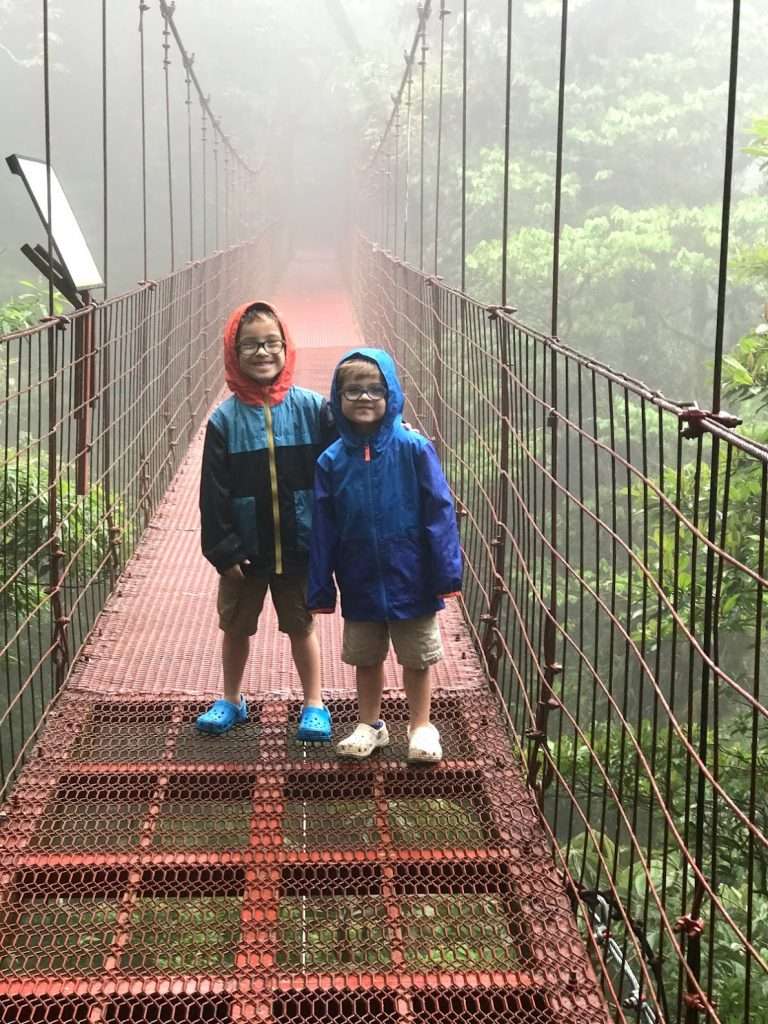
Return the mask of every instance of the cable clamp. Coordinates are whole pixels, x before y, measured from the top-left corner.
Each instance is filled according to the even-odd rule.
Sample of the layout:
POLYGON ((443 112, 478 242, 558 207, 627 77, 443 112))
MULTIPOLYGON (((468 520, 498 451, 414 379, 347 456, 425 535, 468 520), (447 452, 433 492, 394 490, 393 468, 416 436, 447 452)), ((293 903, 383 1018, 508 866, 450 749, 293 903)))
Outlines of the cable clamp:
POLYGON ((700 937, 704 929, 704 923, 702 919, 689 914, 678 918, 674 926, 674 931, 684 933, 688 938, 693 939, 700 937))
POLYGON ((688 1008, 698 1012, 708 1012, 709 1008, 704 1000, 703 996, 699 993, 693 992, 695 993, 687 993, 683 998, 684 1003, 688 1008))
POLYGON ((547 738, 547 733, 537 728, 532 728, 525 731, 525 737, 528 739, 538 743, 544 743, 547 738))
POLYGON ((53 325, 59 330, 65 330, 71 323, 71 319, 65 315, 46 315, 40 318, 42 323, 45 323, 53 325))
POLYGON ((510 305, 490 305, 486 307, 488 312, 489 320, 493 321, 497 320, 500 314, 504 314, 508 316, 513 316, 518 311, 518 307, 510 305))
POLYGON ((716 413, 701 409, 694 402, 690 407, 684 408, 679 415, 679 421, 688 425, 682 432, 682 436, 687 439, 698 439, 706 432, 706 421, 711 421, 726 429, 734 429, 744 422, 741 418, 726 411, 716 413))

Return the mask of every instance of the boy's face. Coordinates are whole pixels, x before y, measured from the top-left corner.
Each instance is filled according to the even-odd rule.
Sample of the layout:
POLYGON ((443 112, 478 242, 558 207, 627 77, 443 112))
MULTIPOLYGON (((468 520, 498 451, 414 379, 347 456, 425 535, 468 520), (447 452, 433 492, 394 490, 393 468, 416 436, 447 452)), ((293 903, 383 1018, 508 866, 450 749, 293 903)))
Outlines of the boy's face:
POLYGON ((238 355, 239 366, 243 373, 252 380, 262 385, 271 383, 285 367, 285 344, 278 324, 273 318, 259 318, 241 326, 236 346, 238 355))
POLYGON ((375 364, 358 363, 350 365, 344 369, 340 386, 341 408, 343 415, 361 432, 372 432, 384 416, 386 411, 387 391, 383 376, 375 364), (369 389, 375 391, 372 396, 369 389))

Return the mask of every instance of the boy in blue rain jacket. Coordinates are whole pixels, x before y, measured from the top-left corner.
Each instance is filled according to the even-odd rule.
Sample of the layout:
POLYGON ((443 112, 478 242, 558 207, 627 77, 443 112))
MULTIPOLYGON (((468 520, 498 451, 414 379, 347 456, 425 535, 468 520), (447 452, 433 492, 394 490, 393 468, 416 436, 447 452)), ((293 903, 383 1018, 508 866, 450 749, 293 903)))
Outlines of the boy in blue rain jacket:
POLYGON ((307 605, 313 613, 334 611, 338 584, 344 621, 342 660, 356 667, 359 721, 353 732, 336 746, 339 755, 361 759, 390 742, 386 725, 380 718, 383 683, 383 665, 391 640, 403 671, 403 680, 409 707, 409 761, 435 763, 443 757, 439 733, 430 720, 431 685, 430 667, 443 657, 436 612, 444 607, 443 598, 455 595, 461 588, 462 560, 453 500, 434 448, 425 437, 402 426, 403 394, 393 360, 383 349, 361 348, 346 355, 335 371, 331 394, 331 405, 340 436, 317 460, 307 605))

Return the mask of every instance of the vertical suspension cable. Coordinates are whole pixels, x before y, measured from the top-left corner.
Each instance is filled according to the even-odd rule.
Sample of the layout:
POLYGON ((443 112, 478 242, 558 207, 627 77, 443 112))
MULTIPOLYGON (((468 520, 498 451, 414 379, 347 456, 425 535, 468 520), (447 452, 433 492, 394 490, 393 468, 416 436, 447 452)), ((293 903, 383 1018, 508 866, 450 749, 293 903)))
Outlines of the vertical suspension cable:
MULTIPOLYGON (((49 19, 48 0, 43 0, 43 84, 44 116, 44 139, 46 174, 46 226, 48 266, 52 267, 53 252, 51 171, 51 128, 50 105, 50 62, 49 19)), ((54 289, 51 275, 48 274, 48 310, 49 316, 53 316, 54 310, 54 289)), ((49 480, 53 480, 53 475, 49 475, 49 480)), ((49 330, 49 349, 51 335, 49 330)), ((49 380, 52 375, 49 368, 49 380)))
POLYGON ((460 289, 464 294, 466 285, 466 182, 467 160, 467 46, 468 37, 467 14, 468 0, 463 0, 462 62, 462 147, 461 170, 461 210, 460 289))
POLYGON ((425 91, 426 57, 428 48, 426 42, 426 20, 423 7, 420 5, 420 15, 422 19, 421 44, 421 55, 420 66, 421 70, 420 83, 420 158, 419 181, 420 185, 419 206, 419 270, 424 271, 424 209, 425 187, 424 183, 425 161, 425 91))
POLYGON ((201 176, 202 192, 202 250, 203 256, 208 256, 207 241, 207 116, 205 107, 201 105, 201 148, 202 170, 201 176))
MULTIPOLYGON (((557 655, 558 640, 557 625, 558 620, 559 532, 558 500, 559 496, 559 406, 558 353, 553 345, 549 354, 550 367, 548 424, 550 441, 549 534, 549 600, 545 615, 543 635, 544 686, 539 706, 541 710, 541 726, 537 726, 543 734, 542 755, 542 794, 545 789, 548 721, 551 712, 560 705, 554 693, 555 681, 562 671, 557 655)), ((560 218, 562 186, 562 165, 567 26, 567 0, 562 0, 558 100, 558 111, 553 253, 553 289, 551 326, 552 336, 556 335, 557 325, 560 218)))
POLYGON ((552 291, 551 320, 551 334, 557 337, 558 329, 561 218, 562 202, 563 151, 564 135, 565 85, 567 49, 568 13, 568 0, 562 0, 560 50, 556 152, 555 193, 554 200, 552 291))
POLYGON ((186 88, 187 128, 188 170, 188 200, 189 256, 190 262, 194 260, 194 230, 193 179, 192 134, 192 109, 191 86, 191 68, 195 57, 191 53, 184 63, 186 88))
POLYGON ((393 156, 391 148, 387 155, 387 167, 385 183, 386 189, 386 214, 385 237, 385 251, 390 252, 390 209, 394 204, 393 177, 393 156))
POLYGON ((163 25, 163 43, 162 47, 164 52, 163 65, 164 73, 167 157, 168 183, 169 217, 170 265, 171 273, 175 270, 174 208, 173 199, 172 153, 170 109, 170 96, 169 73, 170 60, 169 56, 170 44, 169 16, 166 5, 162 4, 163 25))
MULTIPOLYGON (((700 694, 698 764, 694 855, 695 863, 702 875, 706 876, 705 856, 707 852, 706 831, 708 806, 706 769, 709 751, 710 707, 712 681, 710 658, 717 658, 716 637, 720 610, 716 584, 716 549, 720 516, 720 439, 716 433, 711 442, 709 496, 703 625, 703 661, 700 694)), ((740 0, 733 0, 731 36, 729 87, 726 130, 717 315, 716 324, 712 412, 717 415, 721 409, 723 347, 732 182, 736 96, 737 92, 740 18, 740 0)), ((713 980, 712 961, 709 957, 707 985, 702 985, 701 934, 693 941, 689 940, 686 951, 686 960, 689 971, 688 996, 692 999, 698 995, 696 987, 706 988, 708 1001, 712 1000, 713 980)), ((700 919, 703 885, 696 879, 690 914, 691 919, 700 919)), ((693 1024, 699 1013, 689 1004, 686 1014, 686 1024, 693 1024)), ((715 868, 710 882, 716 888, 718 881, 715 868)), ((714 928, 714 908, 710 918, 710 929, 714 928)), ((713 794, 712 802, 715 809, 717 796, 713 794)))
POLYGON ((413 82, 412 61, 408 57, 408 76, 406 94, 406 148, 404 178, 404 206, 403 229, 403 260, 407 262, 407 252, 410 194, 410 168, 412 124, 412 88, 413 82))
POLYGON ((214 217, 215 249, 218 251, 220 247, 220 224, 219 201, 219 164, 218 135, 215 119, 212 126, 214 131, 213 140, 214 176, 214 217))
POLYGON ((733 0, 730 61, 729 88, 726 131, 720 254, 715 345, 715 358, 712 405, 712 412, 720 413, 721 405, 723 348, 727 281, 727 271, 732 193, 735 111, 738 80, 738 66, 740 23, 740 0, 733 0))
POLYGON ((435 194, 434 259, 434 275, 438 275, 439 236, 440 186, 442 147, 443 112, 445 39, 445 19, 448 13, 444 0, 441 0, 440 19, 440 60, 439 83, 438 116, 435 185, 435 194))
POLYGON ((384 244, 387 248, 385 240, 388 230, 389 202, 389 182, 388 171, 384 169, 379 169, 380 184, 379 189, 379 211, 378 240, 379 244, 384 244))
POLYGON ((108 293, 108 266, 109 242, 108 219, 108 119, 107 102, 108 98, 107 89, 107 0, 102 0, 101 42, 102 52, 102 176, 103 236, 103 264, 104 298, 108 293))
POLYGON ((242 169, 239 164, 235 164, 235 190, 234 192, 236 204, 237 218, 237 233, 236 242, 240 242, 245 238, 244 223, 244 196, 243 191, 245 184, 245 178, 242 169))
POLYGON ((144 15, 149 8, 147 3, 140 0, 139 5, 140 70, 140 102, 141 124, 142 208, 142 240, 143 262, 143 281, 148 280, 148 227, 147 204, 147 156, 146 133, 145 60, 144 15))
MULTIPOLYGON (((60 544, 58 540, 59 517, 58 500, 58 451, 57 408, 58 404, 56 354, 56 329, 52 322, 47 329, 47 380, 48 429, 46 458, 48 523, 47 528, 47 540, 50 546, 49 571, 49 582, 54 625, 52 639, 55 646, 56 684, 62 684, 66 667, 67 651, 64 629, 65 618, 62 598, 60 544)), ((53 251, 54 247, 52 225, 51 115, 50 98, 50 44, 48 0, 43 0, 43 74, 46 183, 47 254, 49 267, 52 271, 53 251)), ((50 271, 48 275, 48 294, 49 316, 54 316, 54 287, 50 271)))
POLYGON ((394 190, 393 211, 393 254, 397 257, 399 206, 399 192, 400 188, 399 173, 399 149, 400 127, 400 109, 398 105, 395 117, 393 130, 394 140, 394 167, 393 186, 394 190))
POLYGON ((504 166, 502 228, 501 294, 501 305, 507 305, 508 275, 508 252, 509 204, 510 131, 511 113, 511 69, 512 47, 512 0, 507 0, 506 76, 505 87, 505 125, 504 148, 504 166))
POLYGON ((225 144, 224 153, 224 222, 225 248, 231 244, 230 229, 230 176, 229 149, 225 144))

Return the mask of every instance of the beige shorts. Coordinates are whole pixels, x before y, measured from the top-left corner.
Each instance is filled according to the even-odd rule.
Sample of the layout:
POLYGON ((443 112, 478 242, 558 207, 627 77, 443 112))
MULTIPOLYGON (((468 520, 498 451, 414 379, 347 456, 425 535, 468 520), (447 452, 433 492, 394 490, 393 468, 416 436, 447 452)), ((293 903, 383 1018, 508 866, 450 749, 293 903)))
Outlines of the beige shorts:
POLYGON ((269 576, 220 577, 217 604, 220 629, 229 634, 253 636, 256 632, 268 588, 277 614, 279 631, 292 635, 307 635, 313 631, 313 620, 306 607, 306 576, 289 576, 273 574, 269 576))
POLYGON ((358 667, 370 667, 383 662, 387 655, 391 638, 399 663, 407 668, 422 670, 441 660, 444 655, 436 614, 408 620, 394 620, 382 622, 361 622, 345 620, 343 633, 342 662, 358 667))

